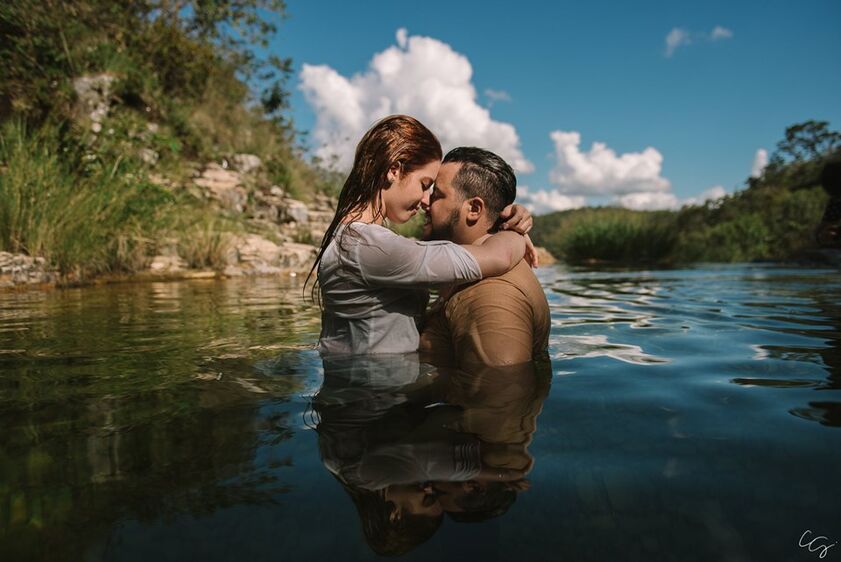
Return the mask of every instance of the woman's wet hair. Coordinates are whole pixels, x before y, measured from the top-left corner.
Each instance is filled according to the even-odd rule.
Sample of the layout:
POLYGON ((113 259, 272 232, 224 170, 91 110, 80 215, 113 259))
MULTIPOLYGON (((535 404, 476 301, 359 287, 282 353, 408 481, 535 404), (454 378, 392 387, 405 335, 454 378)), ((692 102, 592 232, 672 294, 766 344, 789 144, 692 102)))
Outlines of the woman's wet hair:
POLYGON ((388 184, 387 174, 392 167, 397 166, 402 174, 407 174, 432 162, 441 161, 442 149, 440 143, 433 133, 415 118, 404 115, 392 115, 377 122, 367 131, 357 145, 353 165, 339 195, 336 213, 322 239, 319 252, 307 278, 307 283, 317 268, 338 227, 345 218, 358 218, 372 203, 376 213, 381 211, 381 192, 388 184))

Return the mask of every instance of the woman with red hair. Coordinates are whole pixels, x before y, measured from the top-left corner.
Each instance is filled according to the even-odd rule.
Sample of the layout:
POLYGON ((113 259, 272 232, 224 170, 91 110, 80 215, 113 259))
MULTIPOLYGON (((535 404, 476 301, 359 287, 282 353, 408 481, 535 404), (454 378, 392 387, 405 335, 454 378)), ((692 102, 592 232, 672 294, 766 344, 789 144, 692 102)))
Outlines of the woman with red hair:
MULTIPOLYGON (((435 136, 415 118, 395 114, 377 122, 361 139, 356 149, 353 167, 340 193, 336 214, 323 239, 315 265, 323 310, 319 350, 324 355, 415 352, 419 342, 418 326, 427 304, 429 288, 477 281, 484 277, 503 274, 520 262, 526 251, 524 232, 503 231, 493 235, 482 246, 460 245, 445 241, 422 242, 399 236, 384 226, 386 220, 399 225, 412 218, 428 200, 443 156, 441 146, 435 136)), ((512 227, 530 223, 522 206, 509 222, 512 227)))

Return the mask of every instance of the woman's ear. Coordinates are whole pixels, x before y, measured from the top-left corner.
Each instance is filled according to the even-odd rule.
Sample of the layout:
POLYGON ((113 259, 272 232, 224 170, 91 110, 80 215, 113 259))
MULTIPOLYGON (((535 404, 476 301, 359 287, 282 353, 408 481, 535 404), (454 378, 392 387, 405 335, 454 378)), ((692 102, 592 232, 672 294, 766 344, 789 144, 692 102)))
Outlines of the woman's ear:
POLYGON ((387 175, 387 179, 389 183, 392 183, 399 180, 401 176, 402 165, 398 161, 390 166, 387 175))

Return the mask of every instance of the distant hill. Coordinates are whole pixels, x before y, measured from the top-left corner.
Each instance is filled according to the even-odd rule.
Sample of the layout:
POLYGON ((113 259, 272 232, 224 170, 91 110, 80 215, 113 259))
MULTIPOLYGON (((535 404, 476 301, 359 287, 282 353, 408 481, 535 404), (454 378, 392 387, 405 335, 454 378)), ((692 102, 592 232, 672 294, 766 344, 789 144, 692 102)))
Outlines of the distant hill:
POLYGON ((800 257, 816 247, 814 232, 821 218, 827 198, 819 179, 821 169, 828 160, 841 157, 841 134, 829 130, 825 122, 810 121, 789 127, 775 154, 761 177, 747 179, 745 188, 717 201, 711 201, 701 206, 688 206, 676 211, 643 212, 611 207, 589 208, 558 212, 536 217, 532 237, 537 245, 544 246, 557 257, 570 263, 647 264, 664 265, 692 262, 729 262, 767 260, 786 260, 800 257))

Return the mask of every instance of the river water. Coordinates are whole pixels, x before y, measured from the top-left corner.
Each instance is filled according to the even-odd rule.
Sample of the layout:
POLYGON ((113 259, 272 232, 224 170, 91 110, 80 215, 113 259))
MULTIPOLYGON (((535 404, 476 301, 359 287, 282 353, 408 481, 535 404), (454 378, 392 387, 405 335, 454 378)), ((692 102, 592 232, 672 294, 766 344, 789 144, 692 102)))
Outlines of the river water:
POLYGON ((318 311, 304 299, 301 283, 266 279, 156 283, 0 294, 0 560, 378 560, 378 553, 402 553, 405 560, 808 560, 841 558, 841 526, 841 276, 838 270, 772 265, 728 265, 652 271, 597 271, 559 266, 537 270, 553 311, 549 361, 507 370, 467 373, 440 371, 407 357, 323 364, 313 348, 319 329, 318 311))

